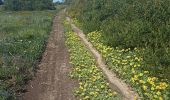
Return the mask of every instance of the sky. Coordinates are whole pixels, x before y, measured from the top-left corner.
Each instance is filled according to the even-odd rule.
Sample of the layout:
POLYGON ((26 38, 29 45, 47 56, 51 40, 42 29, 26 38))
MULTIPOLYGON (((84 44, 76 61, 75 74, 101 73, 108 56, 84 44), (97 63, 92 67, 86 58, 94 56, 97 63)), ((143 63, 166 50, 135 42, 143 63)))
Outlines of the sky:
POLYGON ((61 1, 63 0, 53 0, 54 2, 61 1))

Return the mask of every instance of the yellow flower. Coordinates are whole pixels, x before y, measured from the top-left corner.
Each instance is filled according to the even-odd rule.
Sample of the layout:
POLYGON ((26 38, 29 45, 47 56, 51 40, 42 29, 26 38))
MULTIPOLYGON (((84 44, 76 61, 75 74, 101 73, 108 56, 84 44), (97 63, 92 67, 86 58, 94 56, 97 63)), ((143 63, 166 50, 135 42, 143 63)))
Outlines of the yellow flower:
POLYGON ((161 81, 160 86, 168 87, 168 84, 164 82, 162 82, 161 81))
POLYGON ((95 90, 99 92, 101 90, 97 89, 95 90))
POLYGON ((98 92, 94 92, 94 93, 95 98, 98 94, 98 92))
POLYGON ((147 90, 147 86, 143 85, 143 90, 147 90))
POLYGON ((79 68, 76 68, 76 70, 79 70, 79 68))
POLYGON ((138 76, 136 75, 134 75, 134 80, 138 80, 138 76))
POLYGON ((136 66, 138 65, 134 65, 134 68, 138 67, 136 66))
POLYGON ((113 96, 113 94, 111 93, 107 94, 110 96, 113 96))
POLYGON ((135 69, 133 67, 132 69, 132 73, 135 73, 135 69))
POLYGON ((143 73, 140 73, 139 76, 143 76, 143 73))
POLYGON ((137 100, 137 96, 136 97, 135 95, 134 100, 137 100))
POLYGON ((130 63, 131 67, 133 64, 134 63, 130 63))
POLYGON ((93 95, 94 93, 95 92, 90 92, 90 95, 93 95))
POLYGON ((82 86, 78 87, 82 90, 83 90, 83 87, 82 86))
POLYGON ((106 83, 107 86, 109 86, 109 83, 106 83))
POLYGON ((158 96, 156 95, 154 95, 154 98, 158 98, 158 96))
POLYGON ((161 97, 159 97, 159 100, 163 100, 163 98, 161 97))
POLYGON ((145 74, 149 73, 149 71, 144 71, 145 74))
POLYGON ((127 56, 127 58, 130 58, 132 56, 127 56))
POLYGON ((83 91, 84 92, 87 90, 84 88, 83 91))
POLYGON ((132 77, 131 79, 134 84, 135 80, 134 77, 133 79, 132 77))
POLYGON ((84 83, 80 82, 79 85, 82 85, 84 83))
POLYGON ((90 97, 89 96, 85 96, 84 100, 85 99, 89 99, 90 97))
POLYGON ((145 81, 141 80, 138 81, 142 84, 145 84, 145 81))
POLYGON ((113 95, 117 95, 117 92, 113 92, 113 95))
POLYGON ((102 90, 105 86, 103 85, 101 85, 102 90))
POLYGON ((151 87, 152 92, 154 90, 156 89, 153 87, 151 87))
POLYGON ((161 95, 161 92, 159 91, 155 94, 160 95, 161 95))
POLYGON ((86 95, 84 94, 86 93, 81 93, 82 96, 86 95))
POLYGON ((137 56, 136 58, 135 56, 135 60, 138 60, 137 56))
POLYGON ((152 81, 154 81, 158 79, 156 77, 152 77, 152 81))
POLYGON ((155 80, 153 78, 149 77, 148 76, 147 82, 153 86, 155 86, 155 84, 153 80, 155 80))
POLYGON ((167 88, 168 86, 168 84, 164 82, 161 82, 159 86, 156 86, 156 89, 163 90, 167 88))

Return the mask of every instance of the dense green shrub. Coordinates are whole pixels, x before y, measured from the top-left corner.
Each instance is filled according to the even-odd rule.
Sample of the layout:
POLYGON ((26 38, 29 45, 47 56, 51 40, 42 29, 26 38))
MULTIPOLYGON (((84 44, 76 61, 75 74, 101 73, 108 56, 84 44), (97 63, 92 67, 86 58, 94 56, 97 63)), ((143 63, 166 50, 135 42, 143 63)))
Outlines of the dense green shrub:
POLYGON ((51 10, 55 8, 53 4, 53 0, 5 0, 4 4, 5 2, 5 8, 8 10, 12 10, 16 11, 21 10, 43 10, 47 9, 51 10))
POLYGON ((132 49, 136 47, 141 48, 145 48, 145 52, 140 52, 144 59, 146 66, 145 68, 152 71, 154 75, 160 77, 169 78, 168 76, 170 73, 170 5, 170 0, 72 0, 70 8, 70 16, 75 17, 82 23, 82 27, 85 31, 87 33, 97 30, 103 30, 102 34, 106 44, 113 47, 128 48, 132 48, 132 49))

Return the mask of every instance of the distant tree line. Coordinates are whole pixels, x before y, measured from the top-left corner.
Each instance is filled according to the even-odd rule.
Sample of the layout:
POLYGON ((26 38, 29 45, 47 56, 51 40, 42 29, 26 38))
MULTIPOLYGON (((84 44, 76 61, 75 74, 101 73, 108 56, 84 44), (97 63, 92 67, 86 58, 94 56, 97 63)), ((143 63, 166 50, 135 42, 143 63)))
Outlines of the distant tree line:
POLYGON ((4 1, 0 0, 0 5, 4 4, 3 3, 3 2, 4 1))
POLYGON ((16 11, 21 10, 46 10, 46 9, 50 10, 55 9, 54 5, 53 4, 53 0, 5 0, 4 3, 5 5, 5 9, 8 10, 12 10, 16 11))
POLYGON ((64 3, 62 2, 58 1, 54 3, 57 5, 60 5, 64 3))

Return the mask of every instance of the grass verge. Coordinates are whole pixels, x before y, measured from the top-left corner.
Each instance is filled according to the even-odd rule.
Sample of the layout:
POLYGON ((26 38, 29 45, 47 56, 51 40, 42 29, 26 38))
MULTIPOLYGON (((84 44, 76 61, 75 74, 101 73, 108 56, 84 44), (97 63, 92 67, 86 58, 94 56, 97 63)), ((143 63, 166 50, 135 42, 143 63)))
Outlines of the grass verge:
POLYGON ((96 62, 92 55, 86 47, 81 41, 79 37, 73 32, 71 30, 68 23, 66 22, 65 21, 65 26, 66 30, 65 34, 66 38, 66 43, 69 48, 70 58, 70 62, 73 66, 72 72, 70 73, 70 77, 77 79, 78 79, 79 83, 79 87, 75 90, 75 95, 82 100, 120 100, 120 96, 115 92, 112 91, 109 87, 109 82, 108 84, 101 70, 96 66, 96 62))
POLYGON ((51 32, 52 20, 56 11, 35 11, 29 12, 31 11, 7 12, 2 10, 1 12, 0 10, 0 100, 15 100, 17 95, 22 92, 24 91, 24 86, 29 79, 34 75, 34 71, 40 59, 44 49, 50 30, 51 32))

